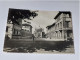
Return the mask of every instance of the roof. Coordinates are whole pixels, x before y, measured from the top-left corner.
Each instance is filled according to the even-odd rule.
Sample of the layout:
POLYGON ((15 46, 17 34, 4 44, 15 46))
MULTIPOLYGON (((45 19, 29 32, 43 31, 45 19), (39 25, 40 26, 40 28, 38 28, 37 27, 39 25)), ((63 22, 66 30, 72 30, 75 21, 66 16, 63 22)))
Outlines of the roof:
POLYGON ((53 24, 46 27, 47 28, 49 29, 55 25, 55 23, 53 23, 53 24))
POLYGON ((63 13, 68 14, 71 16, 71 12, 69 11, 59 11, 59 13, 53 18, 55 19, 61 14, 63 13))

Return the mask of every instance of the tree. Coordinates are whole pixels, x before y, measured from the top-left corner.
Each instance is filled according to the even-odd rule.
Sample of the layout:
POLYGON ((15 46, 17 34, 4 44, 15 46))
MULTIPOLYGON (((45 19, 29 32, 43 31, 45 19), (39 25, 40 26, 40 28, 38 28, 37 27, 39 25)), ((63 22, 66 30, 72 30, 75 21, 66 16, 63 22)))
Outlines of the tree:
POLYGON ((19 9, 9 9, 8 18, 8 22, 12 21, 12 24, 16 23, 19 24, 18 20, 19 18, 23 19, 28 18, 26 19, 31 20, 30 16, 31 17, 33 17, 33 18, 37 16, 39 14, 36 13, 37 11, 23 10, 19 9))

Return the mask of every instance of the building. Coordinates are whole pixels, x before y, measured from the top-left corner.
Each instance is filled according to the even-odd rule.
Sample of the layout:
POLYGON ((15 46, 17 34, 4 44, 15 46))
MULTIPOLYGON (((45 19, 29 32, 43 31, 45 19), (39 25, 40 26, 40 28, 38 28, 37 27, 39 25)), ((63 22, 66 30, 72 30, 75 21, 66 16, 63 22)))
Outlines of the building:
POLYGON ((18 18, 20 19, 17 20, 19 24, 15 23, 13 24, 12 31, 12 38, 21 38, 21 33, 22 23, 22 19, 18 18))
POLYGON ((35 34, 34 32, 35 37, 40 38, 44 38, 45 36, 45 34, 44 29, 40 28, 36 29, 35 30, 35 34))
POLYGON ((11 19, 10 22, 8 19, 6 30, 6 37, 7 37, 11 38, 9 39, 14 38, 12 39, 27 37, 25 38, 32 37, 32 29, 31 22, 27 21, 26 21, 23 19, 18 18, 20 19, 17 20, 18 24, 16 23, 12 23, 11 19))
POLYGON ((28 33, 32 33, 32 29, 31 22, 27 20, 23 19, 22 22, 22 30, 26 31, 28 33))
POLYGON ((56 35, 55 37, 55 23, 53 23, 53 24, 46 27, 47 29, 47 35, 46 33, 47 38, 54 39, 55 39, 56 35))
POLYGON ((14 38, 20 38, 21 36, 21 30, 22 22, 20 18, 17 20, 18 24, 16 23, 12 23, 12 21, 10 20, 7 21, 6 32, 6 37, 11 38, 9 39, 14 38))
POLYGON ((72 24, 71 13, 69 12, 60 12, 54 17, 56 18, 54 18, 56 22, 49 26, 47 26, 48 31, 47 36, 47 37, 51 39, 60 40, 61 41, 62 39, 62 41, 71 39, 72 41, 73 39, 73 35, 72 28, 72 24))
POLYGON ((12 22, 11 22, 7 24, 6 29, 6 36, 4 37, 9 38, 11 39, 12 37, 12 30, 13 26, 12 22))
POLYGON ((32 36, 32 26, 30 21, 25 19, 23 19, 22 22, 22 26, 21 30, 22 38, 31 38, 32 36))
POLYGON ((32 29, 31 22, 27 21, 26 21, 23 19, 18 18, 20 19, 17 20, 18 24, 16 23, 11 23, 13 22, 8 20, 6 30, 6 37, 9 37, 10 39, 13 38, 13 39, 20 38, 25 38, 26 36, 26 38, 30 37, 31 39, 32 35, 32 29))

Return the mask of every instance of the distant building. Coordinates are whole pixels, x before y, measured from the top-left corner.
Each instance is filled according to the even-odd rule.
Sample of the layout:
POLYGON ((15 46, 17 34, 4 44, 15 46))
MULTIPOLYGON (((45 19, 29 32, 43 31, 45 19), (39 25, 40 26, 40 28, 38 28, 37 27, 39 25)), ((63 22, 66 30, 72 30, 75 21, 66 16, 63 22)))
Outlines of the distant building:
POLYGON ((51 25, 46 27, 48 32, 47 35, 47 37, 51 39, 60 40, 65 41, 63 40, 73 39, 72 25, 71 13, 69 12, 59 12, 55 17, 54 19, 57 21, 51 25))
POLYGON ((34 32, 35 37, 40 38, 44 38, 45 37, 45 33, 43 29, 41 28, 37 28, 39 29, 35 29, 35 34, 34 32))
POLYGON ((55 23, 53 23, 53 24, 46 27, 47 29, 47 35, 46 33, 47 38, 54 39, 55 39, 55 23))

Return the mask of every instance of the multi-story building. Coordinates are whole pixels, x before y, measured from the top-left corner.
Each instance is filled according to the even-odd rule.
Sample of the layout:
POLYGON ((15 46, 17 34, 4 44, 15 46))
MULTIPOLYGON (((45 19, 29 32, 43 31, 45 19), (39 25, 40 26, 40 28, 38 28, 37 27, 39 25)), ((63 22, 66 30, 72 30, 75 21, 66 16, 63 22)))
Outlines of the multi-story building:
POLYGON ((21 33, 23 38, 31 38, 32 36, 32 29, 31 22, 29 20, 25 19, 23 19, 22 22, 22 26, 21 33))
POLYGON ((56 40, 61 40, 65 41, 63 40, 73 39, 72 25, 71 13, 69 12, 60 12, 54 17, 56 18, 54 18, 56 22, 49 26, 47 26, 48 31, 47 36, 52 39, 52 38, 56 40))
POLYGON ((6 36, 10 38, 10 39, 13 38, 13 39, 16 38, 22 38, 24 36, 25 37, 32 36, 32 25, 31 27, 30 22, 24 22, 24 20, 19 18, 18 21, 17 19, 18 24, 16 23, 12 23, 12 21, 8 22, 10 21, 7 22, 6 32, 6 36))
POLYGON ((19 18, 17 21, 18 21, 18 24, 16 23, 13 24, 12 31, 12 38, 21 38, 21 31, 22 23, 22 19, 19 18))
POLYGON ((12 38, 20 38, 21 36, 21 31, 22 21, 23 20, 19 19, 17 20, 18 24, 16 23, 12 23, 12 21, 10 20, 7 21, 6 32, 6 36, 11 39, 12 38))
POLYGON ((31 22, 30 22, 27 20, 22 20, 22 30, 23 30, 29 33, 32 33, 32 29, 31 22))
POLYGON ((11 39, 12 37, 12 30, 13 26, 12 22, 8 22, 6 28, 6 36, 4 37, 9 38, 11 39))

